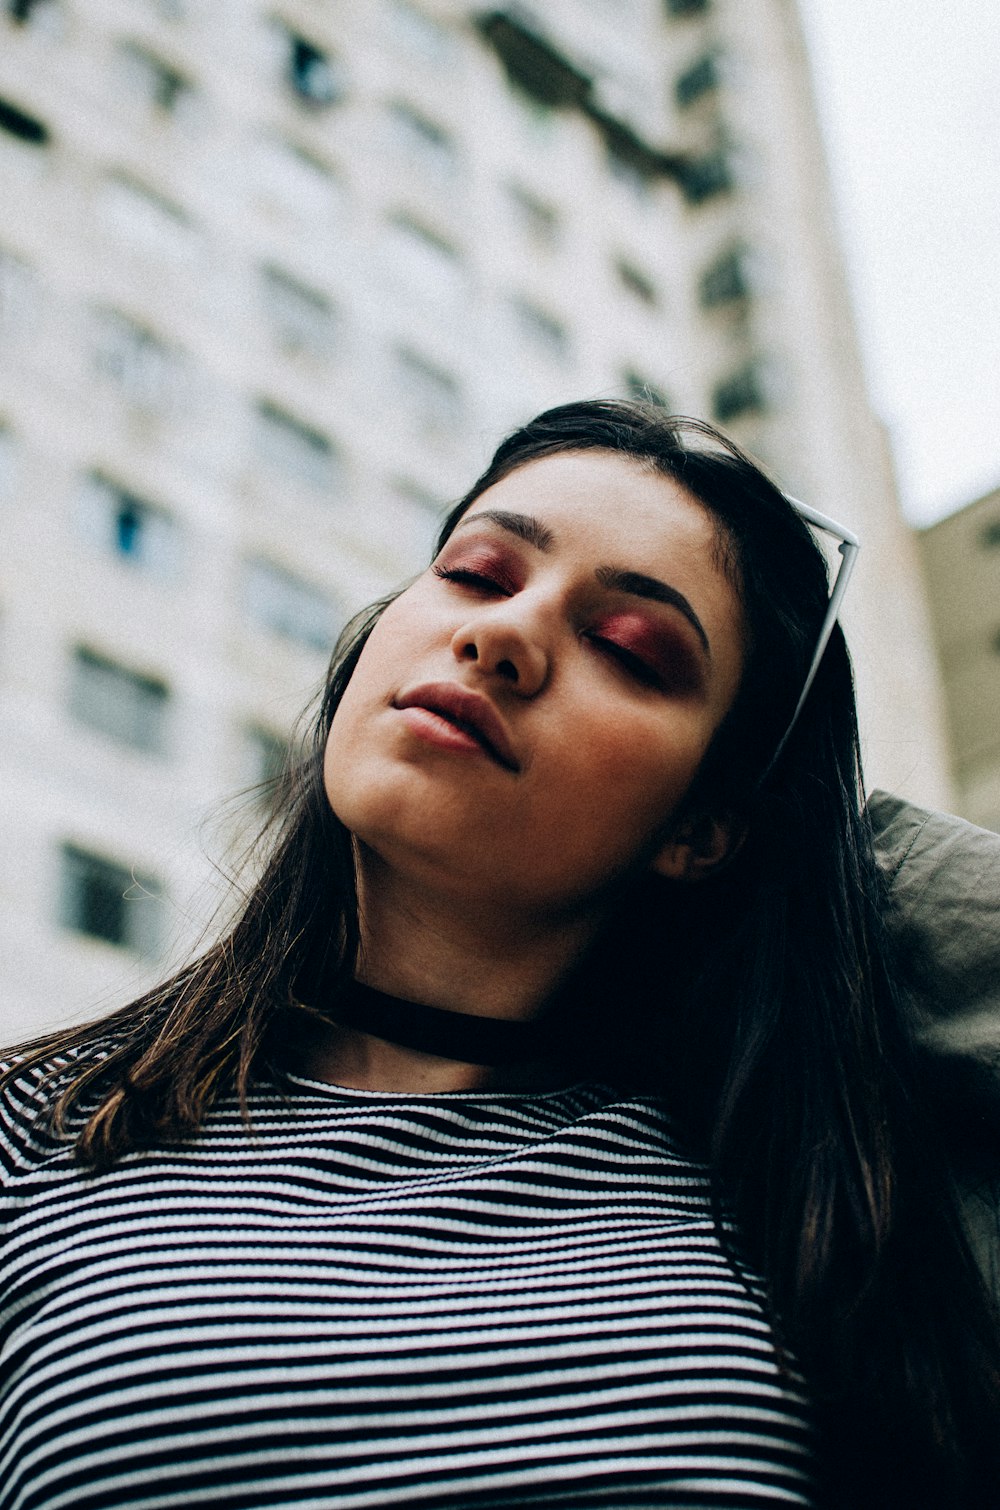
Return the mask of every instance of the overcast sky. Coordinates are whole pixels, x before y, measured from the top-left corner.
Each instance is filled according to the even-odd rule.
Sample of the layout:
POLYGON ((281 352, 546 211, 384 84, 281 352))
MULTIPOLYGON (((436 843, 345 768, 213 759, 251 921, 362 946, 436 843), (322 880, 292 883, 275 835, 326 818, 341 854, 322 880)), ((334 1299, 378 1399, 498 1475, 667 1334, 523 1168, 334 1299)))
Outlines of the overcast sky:
POLYGON ((928 523, 1000 484, 1000 0, 800 0, 814 71, 873 401, 890 428, 905 511, 914 523, 928 523))

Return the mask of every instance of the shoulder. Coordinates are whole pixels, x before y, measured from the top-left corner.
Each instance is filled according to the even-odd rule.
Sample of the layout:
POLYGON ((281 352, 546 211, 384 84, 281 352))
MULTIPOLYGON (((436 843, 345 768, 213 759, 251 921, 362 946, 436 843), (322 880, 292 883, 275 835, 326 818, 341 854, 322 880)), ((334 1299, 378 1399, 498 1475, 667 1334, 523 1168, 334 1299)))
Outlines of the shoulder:
MULTIPOLYGON (((908 982, 928 1026, 982 1017, 981 1030, 992 1021, 997 1059, 1000 1064, 1000 834, 981 829, 954 816, 925 809, 884 792, 874 792, 868 805, 878 863, 886 880, 889 904, 888 921, 908 982)), ((955 1033, 945 1032, 943 1042, 955 1033)))
POLYGON ((885 878, 888 897, 888 924, 912 1009, 926 1086, 941 1118, 938 1123, 949 1160, 960 1187, 968 1232, 981 1266, 1000 1297, 1000 835, 947 814, 924 809, 879 791, 868 802, 877 860, 885 878))
POLYGON ((51 1098, 48 1087, 52 1080, 44 1066, 25 1067, 19 1057, 0 1062, 0 1178, 10 1177, 31 1166, 37 1160, 41 1130, 51 1098))
POLYGON ((52 1128, 51 1113, 59 1092, 71 1082, 84 1061, 89 1062, 106 1051, 101 1044, 54 1053, 43 1060, 16 1053, 0 1062, 0 1181, 6 1182, 33 1168, 54 1154, 65 1150, 73 1131, 69 1129, 60 1136, 52 1128))
POLYGON ((912 1015, 912 1028, 920 1052, 923 1083, 941 1114, 941 1131, 961 1186, 985 1194, 986 1205, 975 1213, 977 1227, 988 1216, 988 1244, 995 1256, 1000 1235, 1000 836, 944 812, 933 812, 878 790, 869 801, 876 855, 887 885, 888 923, 912 1015))

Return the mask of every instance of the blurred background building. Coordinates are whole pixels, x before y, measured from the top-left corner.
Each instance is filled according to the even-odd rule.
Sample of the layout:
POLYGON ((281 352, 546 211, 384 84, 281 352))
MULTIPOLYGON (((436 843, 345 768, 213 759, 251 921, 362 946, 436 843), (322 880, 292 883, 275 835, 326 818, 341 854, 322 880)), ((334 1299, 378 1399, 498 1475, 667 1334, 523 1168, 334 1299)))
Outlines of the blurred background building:
POLYGON ((432 0, 0 0, 0 756, 4 817, 0 874, 1 1037, 11 1038, 124 998, 190 947, 205 919, 213 869, 233 825, 204 826, 221 797, 271 770, 348 614, 423 563, 441 505, 465 490, 503 431, 544 406, 578 396, 640 394, 715 420, 762 458, 788 490, 860 531, 865 544, 846 619, 857 662, 870 778, 932 803, 950 797, 938 689, 913 539, 900 521, 885 440, 868 404, 833 226, 803 44, 790 0, 554 0, 505 8, 432 0))
POLYGON ((1000 831, 1000 488, 921 532, 919 539, 946 699, 947 724, 956 790, 956 809, 975 824, 1000 831))

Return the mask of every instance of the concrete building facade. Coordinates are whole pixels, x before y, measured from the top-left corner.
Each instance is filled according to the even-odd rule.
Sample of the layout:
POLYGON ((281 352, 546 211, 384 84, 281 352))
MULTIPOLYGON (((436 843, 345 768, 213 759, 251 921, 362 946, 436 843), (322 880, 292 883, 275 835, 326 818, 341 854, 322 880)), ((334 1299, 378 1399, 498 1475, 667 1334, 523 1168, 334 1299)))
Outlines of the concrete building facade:
POLYGON ((533 9, 416 0, 0 0, 0 750, 6 829, 0 865, 1 1034, 6 1040, 123 998, 188 951, 206 919, 217 861, 240 819, 209 823, 221 797, 269 769, 318 681, 339 623, 424 561, 441 504, 463 491, 505 429, 546 405, 585 395, 641 393, 719 422, 767 463, 786 488, 861 532, 865 548, 845 618, 856 656, 870 776, 930 802, 948 798, 937 686, 913 544, 899 519, 884 439, 868 405, 836 241, 803 44, 791 0, 552 0, 533 9))
POLYGON ((950 754, 956 794, 956 810, 970 822, 1000 832, 1000 489, 995 490, 920 533, 919 543, 945 693, 950 754))

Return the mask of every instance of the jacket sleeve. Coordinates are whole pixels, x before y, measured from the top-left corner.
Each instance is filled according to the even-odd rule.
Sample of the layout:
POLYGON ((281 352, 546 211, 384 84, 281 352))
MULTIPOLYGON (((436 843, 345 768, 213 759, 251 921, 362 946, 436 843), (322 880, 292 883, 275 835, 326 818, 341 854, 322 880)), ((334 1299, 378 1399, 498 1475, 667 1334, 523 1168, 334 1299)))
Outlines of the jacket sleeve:
POLYGON ((868 801, 877 857, 888 886, 888 921, 916 1018, 914 1026, 927 1081, 941 1117, 951 1162, 959 1184, 969 1235, 984 1271, 1000 1297, 1000 836, 952 816, 923 809, 883 792, 874 792, 868 801))

